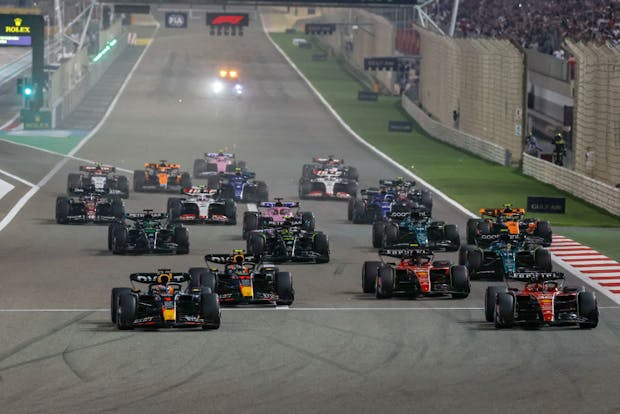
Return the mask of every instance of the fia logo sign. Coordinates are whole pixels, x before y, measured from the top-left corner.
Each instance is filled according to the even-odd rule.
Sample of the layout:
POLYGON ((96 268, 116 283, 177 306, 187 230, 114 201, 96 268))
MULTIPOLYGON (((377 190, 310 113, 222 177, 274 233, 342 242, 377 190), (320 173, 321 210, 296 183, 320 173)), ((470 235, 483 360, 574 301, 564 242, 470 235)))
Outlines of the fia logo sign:
POLYGON ((187 28, 188 17, 188 13, 178 12, 170 12, 165 14, 165 26, 168 28, 187 28))

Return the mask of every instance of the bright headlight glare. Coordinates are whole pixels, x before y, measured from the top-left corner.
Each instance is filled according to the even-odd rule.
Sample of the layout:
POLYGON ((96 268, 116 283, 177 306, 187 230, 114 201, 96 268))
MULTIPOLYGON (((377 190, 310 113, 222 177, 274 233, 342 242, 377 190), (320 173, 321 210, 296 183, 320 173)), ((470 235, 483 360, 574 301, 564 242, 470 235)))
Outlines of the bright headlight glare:
POLYGON ((218 81, 216 81, 212 84, 212 88, 215 93, 218 93, 222 91, 223 89, 223 83, 218 81))

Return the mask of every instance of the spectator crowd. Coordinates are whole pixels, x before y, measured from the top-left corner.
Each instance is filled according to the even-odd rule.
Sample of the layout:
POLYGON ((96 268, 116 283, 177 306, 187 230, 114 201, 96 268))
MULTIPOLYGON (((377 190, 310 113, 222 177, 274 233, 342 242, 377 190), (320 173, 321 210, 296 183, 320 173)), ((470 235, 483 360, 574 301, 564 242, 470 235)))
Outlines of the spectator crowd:
MULTIPOLYGON (((494 37, 510 39, 525 48, 535 49, 543 53, 552 54, 561 57, 556 53, 560 48, 562 41, 567 37, 577 41, 609 42, 620 47, 620 0, 460 0, 460 4, 455 32, 457 37, 494 37)), ((439 0, 430 4, 427 13, 446 31, 450 24, 451 13, 454 0, 439 0)))

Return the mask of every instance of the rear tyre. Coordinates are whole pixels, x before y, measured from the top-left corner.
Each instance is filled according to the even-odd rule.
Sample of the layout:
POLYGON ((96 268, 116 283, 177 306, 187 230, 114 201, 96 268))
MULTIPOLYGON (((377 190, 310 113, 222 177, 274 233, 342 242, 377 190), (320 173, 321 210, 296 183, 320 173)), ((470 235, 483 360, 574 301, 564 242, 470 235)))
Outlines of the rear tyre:
POLYGON ((538 222, 535 234, 543 239, 543 246, 547 247, 551 246, 552 240, 552 231, 550 223, 547 220, 538 222))
POLYGON ((237 213, 236 206, 233 200, 228 198, 225 202, 224 207, 224 214, 228 219, 228 220, 227 224, 234 225, 238 224, 237 223, 237 213))
POLYGON ((372 244, 374 248, 381 248, 383 243, 383 234, 385 229, 386 223, 382 221, 376 221, 373 223, 372 230, 372 244))
POLYGON ((298 195, 300 199, 302 199, 306 198, 309 193, 311 192, 312 188, 312 186, 310 182, 303 181, 299 183, 298 195))
POLYGON ((265 236, 261 233, 257 232, 250 232, 246 244, 246 249, 248 254, 255 255, 260 255, 265 252, 266 242, 265 236))
POLYGON ((360 200, 354 200, 354 206, 352 214, 352 220, 354 224, 361 224, 365 222, 365 209, 364 202, 360 200))
POLYGON ((470 276, 474 276, 482 264, 483 259, 483 255, 482 251, 475 246, 463 246, 460 251, 459 258, 459 264, 467 267, 470 276))
POLYGON ((127 293, 119 295, 118 312, 116 318, 116 322, 118 330, 126 330, 133 329, 133 323, 135 319, 137 304, 137 298, 134 294, 130 293, 127 293))
POLYGON ((329 241, 327 235, 323 233, 315 233, 313 240, 313 250, 321 256, 316 259, 316 263, 325 263, 329 262, 329 241))
POLYGON ((552 272, 552 265, 551 256, 549 251, 543 248, 539 248, 535 250, 534 256, 534 260, 535 266, 544 272, 552 272))
POLYGON ((182 213, 182 206, 181 199, 176 197, 170 197, 167 202, 167 208, 169 220, 173 222, 179 220, 182 213))
POLYGON ((485 320, 488 322, 493 322, 494 318, 495 310, 497 302, 497 294, 501 292, 507 293, 507 289, 502 286, 488 286, 485 292, 485 320))
POLYGON ((359 174, 357 168, 355 167, 350 166, 349 168, 348 166, 347 177, 347 178, 353 180, 358 181, 359 179, 359 174))
POLYGON ((596 298, 593 292, 582 292, 578 294, 578 302, 579 316, 583 317, 588 319, 588 322, 579 323, 579 327, 582 329, 589 329, 596 328, 598 324, 598 319, 599 315, 596 298))
POLYGON ((193 174, 194 178, 201 178, 201 174, 202 172, 207 170, 207 164, 205 160, 203 159, 196 159, 194 162, 193 170, 193 174))
POLYGON ((304 164, 302 168, 302 178, 306 178, 308 179, 312 177, 313 176, 314 164, 304 164))
POLYGON ((457 226, 453 224, 446 224, 444 227, 444 235, 446 240, 450 242, 450 245, 447 249, 447 251, 455 251, 459 250, 460 246, 460 237, 457 226))
POLYGON ((269 198, 268 191, 268 187, 266 183, 262 181, 258 181, 257 183, 256 196, 256 203, 266 202, 269 198))
POLYGON ((177 245, 176 254, 189 254, 189 232, 186 226, 180 225, 176 225, 174 228, 174 235, 173 240, 177 245))
POLYGON ((294 300, 294 293, 292 276, 290 272, 277 272, 275 276, 275 280, 276 290, 278 296, 278 300, 276 302, 277 305, 285 306, 291 305, 294 300))
POLYGON ((460 265, 458 266, 452 266, 450 269, 451 278, 452 282, 452 289, 457 293, 452 293, 452 298, 457 299, 463 299, 469 296, 470 290, 470 282, 467 269, 465 266, 460 265))
POLYGON ((513 295, 509 293, 505 292, 498 292, 496 298, 496 306, 494 318, 496 328, 512 328, 514 325, 514 317, 515 299, 513 295))
POLYGON ((394 223, 387 223, 384 230, 382 247, 386 248, 396 243, 398 239, 399 235, 399 230, 398 226, 394 223))
POLYGON ((113 216, 117 219, 121 220, 125 217, 125 212, 123 202, 119 199, 114 199, 111 203, 111 211, 113 216))
POLYGON ((207 289, 204 293, 201 293, 200 302, 200 316, 204 321, 202 327, 203 330, 214 330, 219 329, 221 322, 221 315, 218 295, 214 293, 209 293, 207 289))
POLYGON ((119 304, 119 297, 122 295, 131 293, 131 288, 122 287, 112 288, 111 295, 111 322, 116 324, 119 304))
POLYGON ((127 230, 124 225, 115 223, 110 226, 112 233, 112 242, 110 247, 113 254, 122 254, 125 252, 127 245, 127 230))
POLYGON ((468 219, 466 227, 466 230, 467 244, 472 245, 476 244, 476 237, 478 229, 478 226, 481 221, 480 219, 468 219))
POLYGON ((356 202, 356 200, 354 199, 350 199, 348 200, 347 213, 347 220, 349 221, 353 221, 354 214, 353 214, 356 202))
POLYGON ((377 284, 376 297, 379 299, 384 299, 391 298, 393 294, 394 285, 395 279, 394 269, 387 266, 383 266, 379 268, 377 281, 380 282, 377 284))
POLYGON ((188 272, 191 278, 190 285, 189 284, 190 289, 195 289, 208 288, 211 292, 215 293, 217 286, 217 279, 215 275, 207 268, 198 267, 196 268, 190 268, 188 272))
POLYGON ((74 194, 74 193, 73 189, 82 187, 82 182, 81 175, 77 173, 71 173, 68 175, 67 184, 67 193, 70 194, 74 194))
POLYGON ((377 261, 366 261, 363 266, 362 273, 362 287, 364 293, 375 293, 377 282, 377 277, 379 272, 379 268, 383 262, 377 261))
POLYGON ((191 188, 192 184, 190 175, 186 172, 183 172, 181 175, 180 184, 183 189, 186 188, 191 188))
POLYGON ((207 178, 207 187, 213 189, 218 188, 219 186, 219 176, 216 174, 212 174, 214 175, 208 175, 207 178))
POLYGON ((143 170, 135 170, 134 173, 133 178, 133 182, 134 192, 142 192, 144 186, 146 182, 146 178, 145 171, 143 170))
POLYGON ((254 212, 245 212, 243 217, 242 234, 243 240, 247 239, 250 232, 258 229, 258 225, 259 219, 258 214, 254 212))
POLYGON ((315 222, 316 222, 314 214, 311 212, 302 212, 301 215, 301 220, 302 224, 301 225, 302 229, 308 232, 314 232, 315 230, 315 222))
POLYGON ((429 212, 432 212, 433 203, 432 199, 432 195, 430 191, 426 189, 422 189, 424 190, 421 190, 421 204, 427 208, 429 212))
POLYGON ((118 179, 118 189, 122 198, 127 199, 129 196, 129 184, 128 180, 126 176, 119 176, 118 179))
POLYGON ((55 210, 56 222, 59 224, 66 224, 68 220, 67 218, 70 213, 71 206, 70 205, 70 200, 68 197, 64 197, 60 196, 62 197, 57 197, 56 202, 56 212, 55 210))

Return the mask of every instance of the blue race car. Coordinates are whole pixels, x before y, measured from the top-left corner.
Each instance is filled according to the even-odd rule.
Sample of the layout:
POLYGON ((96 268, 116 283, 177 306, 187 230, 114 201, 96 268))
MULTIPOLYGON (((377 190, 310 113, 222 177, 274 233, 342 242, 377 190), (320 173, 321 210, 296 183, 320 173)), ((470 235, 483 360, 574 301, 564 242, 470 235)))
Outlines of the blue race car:
POLYGON ((223 198, 231 198, 236 201, 252 203, 260 203, 268 200, 268 187, 264 181, 253 180, 256 174, 253 172, 242 171, 238 169, 233 173, 228 173, 220 174, 220 183, 221 193, 223 198))

